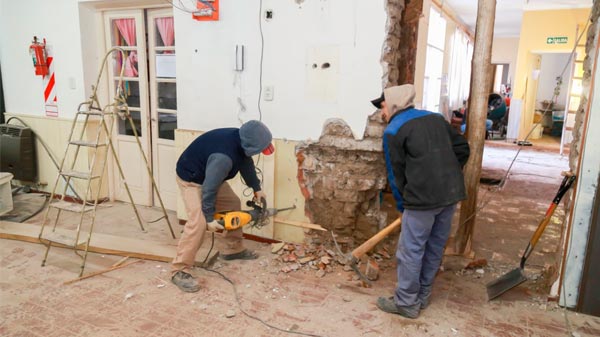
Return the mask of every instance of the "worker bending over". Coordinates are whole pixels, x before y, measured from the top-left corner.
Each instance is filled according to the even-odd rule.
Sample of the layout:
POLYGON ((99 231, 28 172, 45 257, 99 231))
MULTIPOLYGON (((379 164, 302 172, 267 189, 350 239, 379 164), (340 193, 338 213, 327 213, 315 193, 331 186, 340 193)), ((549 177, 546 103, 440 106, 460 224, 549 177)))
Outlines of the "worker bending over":
POLYGON ((444 248, 450 232, 452 218, 457 202, 466 198, 462 168, 467 161, 470 153, 467 141, 451 127, 441 114, 414 109, 415 90, 413 85, 407 84, 385 89, 380 98, 371 101, 377 108, 381 109, 384 120, 388 123, 383 136, 383 144, 389 181, 398 210, 403 213, 402 228, 396 252, 398 281, 394 297, 380 297, 377 302, 378 308, 386 312, 397 314, 410 318, 418 317, 420 310, 426 308, 429 303, 434 279, 441 263, 444 248))
MULTIPOLYGON (((252 188, 256 199, 267 198, 261 187, 261 183, 257 176, 252 156, 261 153, 268 155, 274 152, 271 132, 261 121, 252 120, 245 123, 239 128, 224 128, 212 130, 198 137, 187 147, 178 160, 176 168, 177 182, 185 207, 188 219, 177 248, 177 254, 172 263, 172 282, 185 292, 195 292, 199 290, 198 281, 189 273, 195 262, 195 257, 201 245, 206 230, 215 231, 224 228, 214 218, 215 210, 241 210, 241 202, 226 181, 233 178, 240 173, 246 185, 252 188)), ((242 259, 244 260, 257 259, 257 254, 244 248, 242 242, 242 228, 222 233, 225 243, 222 258, 226 260, 242 259)))

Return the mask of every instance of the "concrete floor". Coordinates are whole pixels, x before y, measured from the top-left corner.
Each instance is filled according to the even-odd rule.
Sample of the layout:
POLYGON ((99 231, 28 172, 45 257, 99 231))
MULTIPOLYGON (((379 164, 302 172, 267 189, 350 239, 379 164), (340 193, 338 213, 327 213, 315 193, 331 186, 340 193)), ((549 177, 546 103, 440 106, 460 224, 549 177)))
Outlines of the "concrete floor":
MULTIPOLYGON (((478 213, 474 244, 477 258, 486 258, 490 264, 479 271, 462 269, 470 260, 454 257, 447 257, 435 283, 432 304, 414 321, 381 312, 375 306, 376 297, 391 295, 395 284, 394 259, 380 261, 381 275, 371 288, 358 287, 353 275, 338 265, 320 279, 313 270, 305 268, 287 273, 280 272, 282 265, 278 255, 272 254, 270 245, 251 242, 246 244, 259 252, 260 258, 254 261, 232 262, 219 261, 214 267, 235 282, 242 310, 282 329, 324 336, 571 336, 600 336, 600 318, 568 312, 547 301, 548 277, 544 271, 554 261, 559 239, 563 209, 561 205, 526 267, 530 280, 491 303, 486 300, 485 284, 517 266, 521 253, 555 193, 561 179, 559 173, 567 167, 567 160, 552 152, 536 152, 530 149, 524 149, 515 164, 506 187, 501 191, 492 191, 482 186, 479 199, 485 207, 478 213)), ((39 267, 45 248, 40 245, 0 239, 0 336, 288 336, 292 334, 273 329, 245 316, 237 305, 232 286, 217 275, 201 269, 195 272, 203 285, 199 293, 184 294, 169 282, 169 263, 142 261, 124 268, 68 285, 61 284, 77 276, 79 260, 70 250, 53 248, 46 267, 39 267)), ((149 225, 148 233, 140 234, 130 206, 117 203, 105 204, 99 213, 97 231, 154 240, 169 240, 164 221, 149 225)), ((484 156, 485 176, 498 176, 508 167, 517 147, 490 147, 486 148, 484 156)), ((108 268, 121 257, 91 254, 86 265, 86 273, 108 268)), ((142 208, 143 217, 148 220, 155 219, 159 213, 153 209, 142 208)), ((391 237, 385 245, 392 250, 396 240, 391 237)), ((27 221, 39 224, 41 214, 27 221)))

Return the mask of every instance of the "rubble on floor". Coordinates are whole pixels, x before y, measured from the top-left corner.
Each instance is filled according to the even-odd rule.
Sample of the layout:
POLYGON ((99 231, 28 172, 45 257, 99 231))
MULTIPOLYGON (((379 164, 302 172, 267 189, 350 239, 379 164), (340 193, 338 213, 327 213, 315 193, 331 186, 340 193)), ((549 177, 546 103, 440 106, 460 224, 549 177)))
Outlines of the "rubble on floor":
MULTIPOLYGON (((347 281, 353 282, 359 286, 366 286, 351 268, 349 256, 354 248, 354 240, 349 237, 342 237, 336 238, 337 246, 332 239, 327 239, 322 235, 317 234, 309 238, 303 243, 271 243, 271 251, 273 255, 270 262, 261 261, 261 266, 269 268, 272 273, 287 273, 296 272, 313 273, 316 278, 321 278, 332 273, 347 273, 347 281)), ((390 252, 395 250, 386 242, 365 256, 359 263, 359 268, 369 280, 377 280, 380 271, 395 267, 395 263, 390 252)))

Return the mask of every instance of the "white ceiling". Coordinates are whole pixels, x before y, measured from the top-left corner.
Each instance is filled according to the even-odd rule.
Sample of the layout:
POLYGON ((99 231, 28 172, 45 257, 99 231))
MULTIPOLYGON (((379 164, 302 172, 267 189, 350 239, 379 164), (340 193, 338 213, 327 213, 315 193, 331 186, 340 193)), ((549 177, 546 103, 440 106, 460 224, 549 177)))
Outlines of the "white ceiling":
MULTIPOLYGON (((592 7, 592 0, 496 0, 496 15, 494 33, 495 37, 515 37, 519 35, 521 27, 522 14, 524 10, 542 10, 559 9, 588 8, 592 7)), ((474 33, 477 13, 477 0, 439 0, 443 7, 449 7, 474 33)))

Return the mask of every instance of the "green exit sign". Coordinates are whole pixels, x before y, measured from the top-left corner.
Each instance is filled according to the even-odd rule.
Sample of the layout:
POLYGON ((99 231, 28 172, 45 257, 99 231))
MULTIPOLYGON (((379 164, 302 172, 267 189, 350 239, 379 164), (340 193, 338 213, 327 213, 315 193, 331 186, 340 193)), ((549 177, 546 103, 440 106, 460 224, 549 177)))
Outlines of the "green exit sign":
POLYGON ((564 37, 547 37, 546 43, 549 44, 567 44, 568 40, 568 37, 562 36, 564 37))

